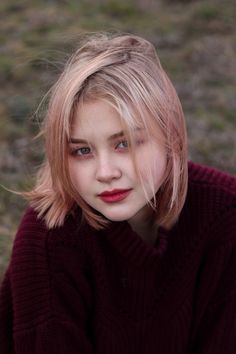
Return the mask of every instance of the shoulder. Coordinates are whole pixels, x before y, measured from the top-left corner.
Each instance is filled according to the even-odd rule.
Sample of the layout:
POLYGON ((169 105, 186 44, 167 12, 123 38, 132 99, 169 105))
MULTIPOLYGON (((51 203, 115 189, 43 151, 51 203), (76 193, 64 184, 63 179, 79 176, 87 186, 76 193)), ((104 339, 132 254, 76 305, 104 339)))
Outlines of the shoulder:
MULTIPOLYGON (((34 250, 38 255, 40 249, 42 250, 47 248, 48 244, 57 244, 57 242, 62 242, 66 239, 69 243, 72 238, 73 240, 81 227, 81 217, 78 211, 75 215, 68 215, 63 225, 52 229, 48 228, 43 218, 44 217, 39 217, 38 213, 34 209, 29 207, 25 212, 23 216, 17 231, 13 247, 13 256, 15 256, 20 252, 26 252, 25 254, 29 253, 34 254, 34 250)), ((33 260, 35 262, 37 258, 33 260)))
POLYGON ((43 240, 44 240, 47 234, 48 230, 43 220, 39 218, 37 213, 34 209, 30 208, 28 208, 25 212, 22 218, 16 234, 16 235, 13 248, 13 254, 17 253, 21 248, 24 248, 24 246, 29 247, 29 246, 33 247, 37 245, 43 244, 43 240))
POLYGON ((235 199, 236 195, 236 177, 220 170, 216 168, 204 165, 197 164, 189 161, 188 167, 189 177, 189 186, 191 187, 198 186, 203 188, 204 186, 220 193, 225 194, 232 195, 235 199))
POLYGON ((39 318, 46 319, 50 311, 49 295, 50 281, 48 269, 48 264, 46 248, 46 242, 48 230, 43 220, 39 218, 36 212, 32 208, 26 209, 26 211, 20 223, 14 242, 12 254, 9 269, 9 273, 11 285, 11 294, 13 303, 15 319, 14 327, 16 331, 20 331, 24 329, 28 322, 32 326, 33 311, 34 313, 34 318, 39 318))
MULTIPOLYGON (((67 254, 66 248, 67 244, 70 245, 72 239, 76 239, 77 224, 72 216, 68 217, 66 221, 62 227, 52 229, 48 229, 43 219, 38 217, 37 213, 34 209, 30 208, 26 210, 19 226, 15 239, 9 269, 9 274, 11 285, 11 292, 13 300, 15 319, 15 330, 20 331, 48 320, 52 315, 51 297, 52 289, 52 280, 54 276, 55 269, 51 266, 58 248, 58 244, 64 245, 58 250, 62 254, 67 254), (68 242, 66 240, 68 235, 68 242)), ((65 262, 62 266, 67 267, 65 262)))
POLYGON ((188 230, 194 233, 205 235, 208 235, 210 240, 217 243, 226 242, 232 240, 236 241, 236 178, 231 175, 214 168, 189 162, 189 177, 187 198, 183 209, 182 216, 183 223, 188 226, 188 230))
POLYGON ((193 204, 196 208, 201 207, 205 211, 218 212, 231 207, 234 209, 236 202, 236 178, 231 175, 214 168, 189 162, 189 172, 188 189, 187 200, 189 199, 193 204))
POLYGON ((46 226, 42 219, 39 218, 37 214, 32 208, 28 208, 24 214, 21 221, 16 234, 13 246, 13 249, 10 264, 10 270, 13 277, 16 275, 18 280, 21 280, 21 274, 23 278, 28 274, 28 271, 33 269, 35 266, 41 267, 43 262, 45 261, 45 248, 47 235, 49 231, 46 226))
POLYGON ((82 227, 80 214, 78 210, 75 215, 69 215, 62 226, 49 229, 45 223, 43 218, 39 217, 38 213, 32 208, 28 208, 25 212, 19 226, 15 237, 10 265, 11 273, 15 272, 19 275, 23 275, 26 270, 35 272, 39 269, 44 269, 48 268, 50 255, 53 253, 55 248, 60 244, 64 249, 74 243, 80 243, 83 234, 86 227, 82 227), (20 273, 17 269, 23 270, 20 273))

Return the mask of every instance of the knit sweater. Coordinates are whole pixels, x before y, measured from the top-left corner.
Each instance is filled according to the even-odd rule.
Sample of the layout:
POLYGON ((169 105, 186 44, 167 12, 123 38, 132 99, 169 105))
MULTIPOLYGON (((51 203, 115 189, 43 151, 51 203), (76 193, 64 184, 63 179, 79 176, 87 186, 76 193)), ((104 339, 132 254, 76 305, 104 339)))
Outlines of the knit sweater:
POLYGON ((211 168, 189 163, 189 182, 186 202, 177 223, 170 231, 159 228, 157 242, 151 247, 133 231, 127 222, 112 222, 105 230, 96 231, 87 225, 81 225, 80 212, 67 218, 63 226, 48 230, 43 221, 37 218, 36 212, 29 208, 24 215, 15 239, 11 260, 1 288, 0 299, 0 354, 7 354, 194 354, 236 354, 236 178, 211 168))

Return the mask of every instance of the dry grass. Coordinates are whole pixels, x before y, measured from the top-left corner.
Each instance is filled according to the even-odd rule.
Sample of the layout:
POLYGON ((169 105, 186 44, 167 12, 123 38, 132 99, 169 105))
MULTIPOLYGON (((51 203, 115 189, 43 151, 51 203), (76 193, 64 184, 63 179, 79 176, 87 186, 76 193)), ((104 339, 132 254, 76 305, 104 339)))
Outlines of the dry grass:
MULTIPOLYGON (((66 54, 71 52, 79 34, 89 31, 106 30, 118 30, 140 34, 151 40, 156 46, 163 65, 169 74, 175 85, 184 107, 189 135, 190 157, 196 161, 213 165, 236 175, 235 157, 236 153, 236 120, 235 116, 236 106, 236 48, 235 44, 236 34, 236 10, 233 0, 221 2, 217 0, 195 1, 174 0, 162 1, 103 1, 97 2, 93 0, 83 1, 71 0, 42 2, 38 0, 8 0, 0 4, 1 17, 0 28, 0 48, 1 52, 0 65, 1 98, 0 113, 0 183, 11 189, 23 189, 32 182, 34 173, 42 158, 42 148, 31 139, 38 130, 38 125, 33 113, 44 94, 56 78, 66 54)), ((14 235, 25 205, 20 198, 0 188, 0 215, 1 219, 0 232, 0 278, 6 268, 11 250, 14 235)))

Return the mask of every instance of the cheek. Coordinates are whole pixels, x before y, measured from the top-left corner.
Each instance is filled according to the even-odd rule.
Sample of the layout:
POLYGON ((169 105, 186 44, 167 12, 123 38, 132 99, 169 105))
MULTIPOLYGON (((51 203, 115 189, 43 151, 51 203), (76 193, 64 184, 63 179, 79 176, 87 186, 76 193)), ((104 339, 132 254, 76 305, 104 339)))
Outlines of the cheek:
POLYGON ((156 176, 159 180, 164 175, 166 168, 166 159, 161 155, 160 157, 155 159, 154 161, 155 161, 153 165, 153 172, 154 176, 156 176))
POLYGON ((141 163, 139 168, 142 180, 149 185, 152 180, 155 185, 155 186, 159 188, 164 178, 164 176, 166 168, 166 159, 164 154, 160 153, 156 153, 156 154, 151 156, 147 158, 147 157, 143 159, 143 163, 141 163))
POLYGON ((84 175, 84 171, 80 168, 72 161, 70 162, 69 163, 69 172, 72 183, 78 192, 82 191, 86 185, 86 180, 88 184, 88 176, 84 175))

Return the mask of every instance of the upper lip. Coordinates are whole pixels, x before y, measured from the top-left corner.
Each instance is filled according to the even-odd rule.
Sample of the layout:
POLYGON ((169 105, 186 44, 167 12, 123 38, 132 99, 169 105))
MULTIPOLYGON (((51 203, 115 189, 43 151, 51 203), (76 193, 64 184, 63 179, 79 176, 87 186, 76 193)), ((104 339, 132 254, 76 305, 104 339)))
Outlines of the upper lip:
POLYGON ((116 194, 129 191, 131 189, 114 189, 110 191, 105 191, 99 194, 99 196, 107 196, 116 194))

